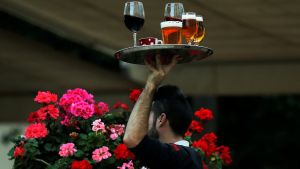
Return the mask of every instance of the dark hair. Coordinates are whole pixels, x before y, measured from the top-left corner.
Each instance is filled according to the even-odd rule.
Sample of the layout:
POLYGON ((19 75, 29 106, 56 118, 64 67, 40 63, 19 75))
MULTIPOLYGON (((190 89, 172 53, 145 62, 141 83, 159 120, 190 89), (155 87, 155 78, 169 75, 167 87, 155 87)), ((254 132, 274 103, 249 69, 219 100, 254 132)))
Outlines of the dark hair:
POLYGON ((165 113, 170 124, 170 126, 174 133, 182 137, 187 130, 192 120, 193 114, 192 108, 186 98, 183 94, 179 89, 178 87, 170 85, 166 85, 158 88, 154 95, 153 99, 152 110, 154 114, 154 118, 156 119, 163 113, 165 113))

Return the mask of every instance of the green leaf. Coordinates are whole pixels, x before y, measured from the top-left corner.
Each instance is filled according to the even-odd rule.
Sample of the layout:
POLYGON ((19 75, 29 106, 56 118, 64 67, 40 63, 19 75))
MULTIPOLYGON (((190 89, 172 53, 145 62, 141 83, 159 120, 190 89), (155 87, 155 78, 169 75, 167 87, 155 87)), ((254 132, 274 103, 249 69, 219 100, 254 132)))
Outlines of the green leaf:
POLYGON ((58 160, 52 165, 47 167, 46 169, 68 169, 70 166, 72 162, 72 159, 68 158, 63 158, 58 160))
POLYGON ((79 138, 85 140, 87 140, 87 135, 85 134, 79 134, 79 138))
POLYGON ((75 157, 82 158, 83 158, 85 154, 84 153, 83 151, 79 150, 77 150, 76 154, 75 152, 75 157))
POLYGON ((185 140, 190 142, 191 141, 191 137, 189 136, 187 136, 184 138, 185 140))
POLYGON ((12 158, 13 158, 14 150, 15 150, 15 146, 13 146, 9 151, 7 154, 9 156, 12 158))
POLYGON ((82 146, 86 146, 87 145, 87 141, 83 140, 78 140, 76 145, 82 146))
POLYGON ((44 146, 45 150, 51 152, 53 152, 58 151, 56 146, 52 145, 54 144, 46 143, 44 146))
POLYGON ((109 158, 105 161, 109 164, 114 164, 116 161, 116 159, 112 157, 109 158))
POLYGON ((41 153, 39 149, 38 148, 38 141, 35 139, 31 139, 27 141, 24 145, 25 151, 26 149, 25 154, 25 156, 29 156, 27 157, 32 158, 35 156, 40 154, 41 153))

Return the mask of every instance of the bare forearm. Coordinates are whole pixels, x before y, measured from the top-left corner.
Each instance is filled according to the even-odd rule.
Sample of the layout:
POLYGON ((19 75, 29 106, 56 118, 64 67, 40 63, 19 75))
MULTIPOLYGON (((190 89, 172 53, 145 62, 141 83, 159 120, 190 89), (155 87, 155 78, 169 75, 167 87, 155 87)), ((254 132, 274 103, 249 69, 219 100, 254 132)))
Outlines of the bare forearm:
POLYGON ((153 96, 155 92, 156 87, 153 83, 147 82, 145 87, 143 91, 135 105, 132 111, 129 119, 127 125, 124 137, 124 141, 125 143, 129 148, 134 147, 142 140, 147 133, 148 129, 148 120, 151 108, 151 107, 153 96))

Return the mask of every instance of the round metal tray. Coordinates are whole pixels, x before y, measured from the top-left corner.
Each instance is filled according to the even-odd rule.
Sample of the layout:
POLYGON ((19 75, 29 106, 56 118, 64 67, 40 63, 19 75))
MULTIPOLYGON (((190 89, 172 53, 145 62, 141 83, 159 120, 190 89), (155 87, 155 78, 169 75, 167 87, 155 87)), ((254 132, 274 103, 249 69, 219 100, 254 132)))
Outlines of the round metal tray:
POLYGON ((162 60, 162 64, 166 64, 169 63, 172 58, 172 57, 177 56, 179 57, 178 63, 186 63, 198 61, 203 59, 213 54, 213 50, 209 48, 203 46, 187 45, 183 44, 175 45, 171 44, 173 45, 155 45, 141 46, 125 48, 118 51, 114 54, 115 58, 128 63, 137 64, 145 64, 143 60, 154 60, 155 56, 159 55, 162 60))

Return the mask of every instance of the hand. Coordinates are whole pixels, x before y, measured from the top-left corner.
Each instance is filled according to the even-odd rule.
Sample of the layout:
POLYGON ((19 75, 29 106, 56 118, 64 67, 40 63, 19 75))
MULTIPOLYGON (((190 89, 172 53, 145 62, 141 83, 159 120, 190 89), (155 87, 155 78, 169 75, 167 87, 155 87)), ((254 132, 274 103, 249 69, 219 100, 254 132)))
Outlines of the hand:
POLYGON ((149 63, 149 61, 145 60, 145 65, 150 69, 151 73, 148 77, 147 83, 154 85, 154 87, 157 87, 163 80, 170 71, 177 63, 178 58, 174 56, 169 64, 165 65, 164 66, 161 62, 160 56, 158 55, 156 55, 154 63, 149 63))

